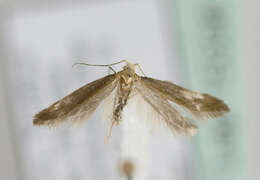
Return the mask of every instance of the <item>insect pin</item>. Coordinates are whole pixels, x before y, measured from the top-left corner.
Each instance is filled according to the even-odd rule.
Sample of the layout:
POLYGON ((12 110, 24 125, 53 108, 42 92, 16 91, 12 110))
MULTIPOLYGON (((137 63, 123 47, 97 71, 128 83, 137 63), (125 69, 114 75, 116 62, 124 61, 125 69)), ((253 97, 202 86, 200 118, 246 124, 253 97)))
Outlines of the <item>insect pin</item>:
POLYGON ((113 71, 113 74, 111 74, 87 84, 61 99, 35 115, 33 121, 33 125, 39 125, 56 126, 64 122, 81 123, 88 120, 100 104, 103 101, 109 97, 112 102, 110 107, 111 113, 109 120, 108 137, 110 136, 111 130, 114 124, 118 125, 122 120, 122 113, 128 102, 129 98, 134 96, 139 95, 142 99, 152 110, 155 115, 155 119, 161 123, 164 123, 169 129, 178 134, 189 134, 193 135, 196 131, 197 127, 194 123, 183 115, 176 107, 180 107, 190 114, 198 120, 201 120, 218 117, 229 111, 229 107, 221 100, 208 94, 196 92, 182 87, 167 81, 164 81, 151 78, 145 76, 139 64, 132 64, 126 60, 122 60, 116 63, 104 65, 100 65, 81 63, 77 63, 73 65, 100 66, 107 67, 113 71), (122 70, 117 72, 111 67, 120 63, 126 63, 122 70), (138 75, 135 71, 136 67, 138 67, 144 76, 138 75))

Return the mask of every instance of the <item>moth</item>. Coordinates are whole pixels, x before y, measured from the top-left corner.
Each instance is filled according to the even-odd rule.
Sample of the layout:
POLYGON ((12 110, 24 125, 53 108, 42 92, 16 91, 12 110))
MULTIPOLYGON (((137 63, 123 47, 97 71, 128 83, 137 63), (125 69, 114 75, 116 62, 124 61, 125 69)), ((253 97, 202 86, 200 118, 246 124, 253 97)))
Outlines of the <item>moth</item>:
POLYGON ((33 123, 35 125, 39 125, 56 126, 64 122, 78 123, 82 123, 88 120, 100 104, 103 101, 113 94, 110 105, 111 113, 109 119, 109 135, 114 124, 118 125, 122 120, 122 113, 130 98, 138 95, 149 105, 158 121, 165 124, 169 129, 178 134, 195 134, 197 127, 190 119, 185 117, 178 109, 177 106, 188 112, 197 119, 201 120, 218 117, 229 111, 229 107, 221 100, 208 94, 196 92, 179 86, 170 82, 155 79, 144 76, 140 76, 134 71, 138 66, 142 73, 144 74, 139 64, 132 64, 125 60, 121 61, 116 63, 105 65, 95 65, 83 63, 75 63, 78 64, 92 66, 101 66, 108 67, 114 72, 111 74, 87 84, 46 108, 41 111, 34 116, 33 123), (111 66, 124 62, 126 64, 121 71, 117 72, 111 66))

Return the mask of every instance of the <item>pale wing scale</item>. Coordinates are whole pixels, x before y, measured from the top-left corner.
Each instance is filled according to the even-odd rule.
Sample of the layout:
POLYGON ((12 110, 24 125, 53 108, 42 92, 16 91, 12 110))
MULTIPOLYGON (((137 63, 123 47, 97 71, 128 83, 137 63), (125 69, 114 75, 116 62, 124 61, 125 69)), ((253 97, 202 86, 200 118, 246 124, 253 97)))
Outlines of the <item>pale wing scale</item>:
POLYGON ((47 108, 41 111, 34 116, 34 122, 33 120, 34 125, 44 125, 55 126, 66 121, 66 122, 77 123, 81 123, 87 121, 93 113, 103 99, 110 95, 110 94, 116 86, 118 84, 117 79, 115 74, 101 78, 86 85, 75 91, 69 95, 58 101, 53 104, 47 108))

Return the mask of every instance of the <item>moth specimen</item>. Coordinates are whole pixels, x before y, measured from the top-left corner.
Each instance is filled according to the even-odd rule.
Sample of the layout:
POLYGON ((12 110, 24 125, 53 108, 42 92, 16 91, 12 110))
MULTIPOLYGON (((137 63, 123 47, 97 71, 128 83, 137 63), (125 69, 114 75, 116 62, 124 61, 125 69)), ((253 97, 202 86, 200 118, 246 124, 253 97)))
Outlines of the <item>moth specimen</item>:
POLYGON ((141 96, 143 101, 145 101, 151 108, 156 115, 158 121, 165 124, 171 130, 179 134, 194 134, 197 127, 192 121, 187 118, 178 110, 177 106, 180 107, 192 115, 199 120, 218 117, 229 111, 229 107, 221 100, 208 94, 200 93, 184 88, 167 81, 158 80, 136 74, 135 69, 137 66, 143 72, 138 64, 132 64, 125 60, 116 63, 105 65, 94 65, 83 63, 76 63, 79 64, 93 66, 105 66, 110 68, 114 73, 92 82, 82 87, 38 113, 34 116, 33 125, 40 125, 55 126, 63 122, 80 123, 87 121, 102 101, 110 97, 111 105, 111 113, 109 117, 109 134, 114 124, 118 125, 122 119, 122 113, 130 98, 132 98, 137 95, 141 96), (124 62, 127 63, 126 64, 121 71, 117 72, 111 66, 124 62))

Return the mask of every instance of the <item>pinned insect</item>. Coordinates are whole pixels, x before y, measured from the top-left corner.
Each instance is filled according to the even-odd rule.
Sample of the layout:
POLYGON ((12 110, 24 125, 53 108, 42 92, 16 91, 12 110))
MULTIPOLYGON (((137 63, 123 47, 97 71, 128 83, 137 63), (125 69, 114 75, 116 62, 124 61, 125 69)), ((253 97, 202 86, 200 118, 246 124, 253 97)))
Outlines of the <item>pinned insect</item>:
POLYGON ((185 118, 179 110, 177 110, 176 106, 180 107, 186 111, 190 112, 196 119, 200 120, 222 116, 224 113, 229 111, 229 107, 221 100, 208 94, 200 93, 181 87, 170 82, 153 79, 145 76, 140 76, 134 71, 137 66, 141 71, 144 74, 139 64, 132 64, 125 60, 121 61, 116 63, 105 65, 95 65, 83 63, 75 63, 78 64, 92 66, 100 66, 109 67, 114 73, 92 82, 82 87, 38 113, 34 116, 33 125, 40 125, 55 126, 64 122, 81 123, 88 120, 101 102, 113 94, 111 108, 112 112, 111 113, 109 127, 109 135, 114 124, 118 125, 122 119, 122 113, 130 97, 137 95, 141 96, 142 100, 146 102, 157 116, 159 121, 163 122, 169 128, 173 131, 180 134, 195 134, 197 126, 187 118, 185 118), (124 62, 127 63, 126 64, 121 71, 117 72, 111 66, 124 62))

